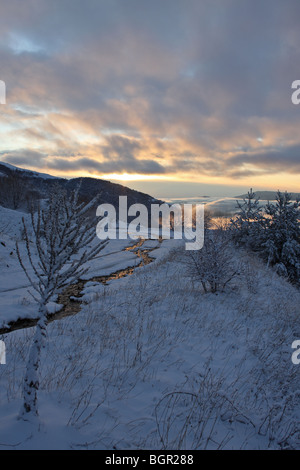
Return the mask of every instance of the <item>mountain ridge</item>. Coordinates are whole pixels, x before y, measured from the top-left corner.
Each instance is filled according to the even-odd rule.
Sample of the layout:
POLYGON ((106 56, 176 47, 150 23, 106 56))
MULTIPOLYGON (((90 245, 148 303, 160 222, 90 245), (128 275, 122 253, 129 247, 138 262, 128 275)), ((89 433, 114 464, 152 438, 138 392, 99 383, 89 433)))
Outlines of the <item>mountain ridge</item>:
MULTIPOLYGON (((127 187, 123 185, 99 178, 87 177, 78 177, 69 179, 55 176, 49 174, 41 173, 14 166, 5 162, 0 162, 0 179, 4 185, 7 177, 17 180, 20 184, 29 189, 31 193, 35 192, 37 198, 47 198, 55 184, 68 191, 73 191, 80 183, 79 195, 85 199, 91 199, 99 194, 99 204, 105 203, 109 203, 118 207, 119 201, 119 196, 127 196, 128 206, 139 202, 149 208, 152 203, 163 203, 164 201, 157 199, 150 195, 127 187)), ((0 204, 5 205, 1 200, 0 204)))
MULTIPOLYGON (((263 191, 253 191, 253 192, 257 198, 258 198, 261 200, 267 200, 271 201, 276 200, 277 191, 265 191, 261 190, 263 191)), ((300 193, 286 191, 291 195, 291 199, 293 200, 300 199, 300 193)), ((247 194, 242 194, 244 195, 235 196, 235 198, 242 199, 247 198, 247 194)))

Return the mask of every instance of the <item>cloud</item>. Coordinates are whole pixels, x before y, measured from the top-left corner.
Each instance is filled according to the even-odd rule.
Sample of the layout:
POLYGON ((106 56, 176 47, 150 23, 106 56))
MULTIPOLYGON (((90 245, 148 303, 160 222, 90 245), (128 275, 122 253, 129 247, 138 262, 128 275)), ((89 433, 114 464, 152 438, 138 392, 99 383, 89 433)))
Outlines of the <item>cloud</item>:
POLYGON ((19 165, 24 167, 29 166, 29 167, 33 165, 39 168, 43 168, 46 162, 47 155, 36 151, 25 149, 21 149, 17 151, 8 151, 10 150, 0 152, 1 158, 4 161, 13 165, 19 165))
POLYGON ((165 169, 160 164, 151 160, 141 160, 141 161, 131 158, 130 162, 120 159, 110 162, 100 162, 94 159, 85 157, 77 159, 67 158, 48 159, 47 164, 47 169, 56 169, 61 171, 65 170, 70 171, 75 171, 82 170, 93 174, 127 173, 131 174, 138 173, 143 175, 148 174, 156 175, 157 174, 165 174, 165 169))
POLYGON ((252 165, 252 170, 233 171, 230 174, 236 177, 248 174, 254 174, 263 172, 269 174, 282 172, 293 173, 300 173, 300 144, 297 145, 286 147, 270 149, 266 149, 262 151, 238 154, 233 157, 226 163, 229 168, 239 168, 245 165, 252 165), (257 169, 255 173, 255 168, 257 169))
POLYGON ((12 0, 0 6, 0 46, 1 78, 7 84, 7 104, 0 116, 0 150, 7 161, 70 174, 76 170, 105 174, 126 172, 187 178, 202 175, 235 179, 265 173, 271 176, 277 172, 300 172, 298 156, 300 115, 299 109, 291 104, 291 82, 298 78, 300 31, 298 25, 300 6, 298 0, 250 0, 240 2, 233 0, 189 0, 189 7, 181 0, 141 2, 137 0, 101 0, 27 1, 12 0))

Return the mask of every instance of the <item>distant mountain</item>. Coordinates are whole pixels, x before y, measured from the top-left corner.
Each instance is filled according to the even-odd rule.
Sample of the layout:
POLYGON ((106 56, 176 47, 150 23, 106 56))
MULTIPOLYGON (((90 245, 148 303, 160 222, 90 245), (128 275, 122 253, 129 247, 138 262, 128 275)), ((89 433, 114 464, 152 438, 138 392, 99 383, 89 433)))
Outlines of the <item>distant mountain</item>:
MULTIPOLYGON (((276 197, 277 191, 254 191, 255 195, 258 199, 263 200, 271 201, 276 200, 276 197)), ((292 200, 300 199, 300 193, 296 193, 292 192, 288 194, 292 195, 291 196, 292 200)), ((247 198, 247 194, 242 194, 244 195, 235 196, 235 198, 240 199, 242 199, 247 198)))
POLYGON ((94 196, 99 195, 99 204, 106 203, 113 204, 117 209, 119 202, 119 196, 127 196, 128 207, 136 203, 144 204, 148 209, 152 203, 161 203, 164 201, 158 200, 147 194, 134 190, 122 185, 110 182, 106 180, 89 177, 66 179, 17 167, 0 161, 0 203, 6 207, 10 207, 9 204, 6 204, 1 201, 1 183, 4 187, 6 180, 15 180, 20 187, 24 188, 23 204, 25 204, 25 192, 28 194, 34 194, 35 199, 42 199, 47 198, 51 189, 56 185, 68 191, 75 189, 80 183, 80 189, 79 193, 82 198, 86 200, 91 200, 94 196))

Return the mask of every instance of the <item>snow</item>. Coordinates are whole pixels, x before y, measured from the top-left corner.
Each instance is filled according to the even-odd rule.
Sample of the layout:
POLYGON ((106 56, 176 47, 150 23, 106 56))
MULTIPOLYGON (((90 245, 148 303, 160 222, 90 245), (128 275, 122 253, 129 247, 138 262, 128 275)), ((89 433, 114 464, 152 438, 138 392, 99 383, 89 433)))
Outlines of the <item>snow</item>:
POLYGON ((63 305, 55 302, 50 301, 52 302, 48 302, 46 306, 47 310, 47 311, 49 314, 53 314, 59 312, 63 307, 63 305))
MULTIPOLYGON (((3 218, 0 219, 1 228, 5 229, 0 234, 0 294, 1 298, 0 311, 0 328, 4 327, 10 322, 23 317, 28 318, 36 318, 36 307, 28 293, 29 283, 19 264, 16 253, 15 240, 20 237, 20 214, 16 213, 17 217, 8 217, 6 225, 3 221, 3 218), (11 236, 7 235, 9 232, 11 236)), ((10 215, 16 211, 10 211, 9 209, 5 209, 5 213, 10 215)), ((3 217, 3 209, 0 205, 0 213, 3 217)), ((24 253, 24 245, 23 250, 24 253)))
POLYGON ((0 239, 3 235, 7 235, 11 239, 17 239, 21 238, 22 222, 23 216, 26 220, 30 220, 28 214, 6 208, 5 208, 0 205, 0 239))
MULTIPOLYGON (((80 313, 49 323, 46 346, 42 353, 39 399, 39 423, 17 420, 22 403, 22 380, 34 328, 19 330, 0 336, 6 346, 6 365, 0 365, 0 449, 169 449, 263 449, 300 448, 300 396, 299 381, 300 367, 292 363, 292 342, 300 337, 299 307, 300 292, 255 257, 237 249, 234 255, 241 268, 241 274, 224 292, 204 294, 196 281, 189 278, 183 258, 186 254, 182 241, 168 241, 146 240, 142 248, 151 250, 152 263, 136 268, 132 274, 104 285, 92 279, 141 263, 134 250, 124 250, 135 243, 131 240, 112 240, 89 266, 84 287, 80 313)), ((18 318, 33 318, 37 313, 34 301, 28 293, 28 281, 19 266, 15 251, 15 240, 21 238, 20 225, 22 214, 0 208, 0 326, 18 318)), ((54 299, 46 308, 52 313, 61 309, 54 299)), ((20 249, 24 252, 24 242, 20 241, 20 249)))
POLYGON ((98 257, 89 263, 89 268, 88 273, 82 276, 83 279, 89 279, 95 276, 104 276, 112 274, 112 273, 128 267, 135 266, 139 264, 140 260, 135 254, 129 251, 121 251, 128 246, 128 240, 126 244, 124 241, 115 240, 111 240, 106 248, 102 251, 98 257))

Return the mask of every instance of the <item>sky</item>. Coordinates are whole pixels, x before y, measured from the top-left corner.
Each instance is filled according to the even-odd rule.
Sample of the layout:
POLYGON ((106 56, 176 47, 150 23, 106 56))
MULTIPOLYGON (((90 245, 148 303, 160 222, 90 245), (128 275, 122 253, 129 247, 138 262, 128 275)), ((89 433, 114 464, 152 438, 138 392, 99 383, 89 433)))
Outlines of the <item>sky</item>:
POLYGON ((159 197, 178 197, 204 195, 233 195, 249 189, 300 191, 300 106, 292 104, 292 83, 300 78, 300 0, 37 0, 0 2, 0 79, 6 83, 6 104, 0 104, 0 160, 14 165, 63 177, 90 176, 116 181, 159 197))

